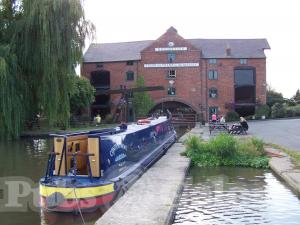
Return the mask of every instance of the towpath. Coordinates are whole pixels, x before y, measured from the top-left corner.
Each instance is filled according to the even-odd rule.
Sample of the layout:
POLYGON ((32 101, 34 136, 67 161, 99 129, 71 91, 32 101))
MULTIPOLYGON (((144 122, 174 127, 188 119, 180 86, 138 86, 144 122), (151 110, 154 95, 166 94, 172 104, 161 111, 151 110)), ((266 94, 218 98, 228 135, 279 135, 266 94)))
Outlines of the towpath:
MULTIPOLYGON (((168 150, 166 154, 147 171, 102 217, 95 223, 98 225, 151 225, 168 224, 172 219, 172 215, 174 204, 181 190, 190 163, 189 159, 180 155, 185 149, 183 142, 188 135, 186 134, 168 150)), ((201 133, 200 128, 195 128, 190 132, 198 135, 201 133)))

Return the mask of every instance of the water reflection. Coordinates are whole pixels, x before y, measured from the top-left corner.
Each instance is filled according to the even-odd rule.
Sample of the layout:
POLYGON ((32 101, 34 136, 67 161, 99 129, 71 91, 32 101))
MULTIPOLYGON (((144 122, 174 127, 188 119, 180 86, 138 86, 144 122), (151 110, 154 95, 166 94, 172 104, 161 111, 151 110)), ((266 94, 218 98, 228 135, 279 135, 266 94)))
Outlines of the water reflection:
POLYGON ((176 212, 175 219, 173 224, 182 224, 187 225, 204 224, 299 224, 300 218, 300 201, 290 190, 276 179, 270 171, 246 168, 192 168, 189 175, 186 179, 184 189, 176 212))
POLYGON ((89 225, 95 224, 95 222, 109 209, 107 208, 100 208, 93 212, 83 213, 82 216, 78 213, 77 214, 71 213, 66 213, 46 212, 41 212, 41 225, 80 225, 86 223, 85 224, 89 225), (84 220, 84 223, 83 222, 82 220, 84 220))
POLYGON ((37 182, 42 175, 46 165, 48 153, 52 147, 52 143, 47 139, 21 139, 17 141, 0 142, 0 153, 3 157, 0 157, 0 177, 9 176, 22 176, 30 178, 37 182))

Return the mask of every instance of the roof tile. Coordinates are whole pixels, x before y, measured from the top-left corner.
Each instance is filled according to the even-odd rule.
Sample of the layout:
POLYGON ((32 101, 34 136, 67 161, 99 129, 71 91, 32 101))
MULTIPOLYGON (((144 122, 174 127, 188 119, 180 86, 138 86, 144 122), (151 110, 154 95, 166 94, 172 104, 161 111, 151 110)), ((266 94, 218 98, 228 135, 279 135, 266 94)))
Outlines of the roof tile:
MULTIPOLYGON (((186 39, 189 41, 196 47, 202 50, 202 57, 205 58, 265 58, 264 49, 271 49, 266 39, 186 39), (226 50, 229 46, 231 52, 230 56, 226 55, 226 50)), ((126 42, 116 43, 108 43, 98 44, 94 43, 90 45, 88 49, 84 55, 84 63, 101 62, 127 61, 129 60, 140 60, 141 58, 140 52, 154 41, 148 40, 145 41, 126 42)))

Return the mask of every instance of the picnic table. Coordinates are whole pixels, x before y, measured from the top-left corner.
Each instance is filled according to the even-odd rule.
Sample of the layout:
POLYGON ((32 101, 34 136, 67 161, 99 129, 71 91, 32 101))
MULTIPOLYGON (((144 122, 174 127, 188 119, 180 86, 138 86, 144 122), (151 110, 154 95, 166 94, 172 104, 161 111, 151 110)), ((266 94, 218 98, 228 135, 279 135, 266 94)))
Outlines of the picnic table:
POLYGON ((228 134, 229 130, 229 127, 226 123, 214 122, 209 122, 209 129, 210 135, 213 131, 220 132, 227 132, 228 134))

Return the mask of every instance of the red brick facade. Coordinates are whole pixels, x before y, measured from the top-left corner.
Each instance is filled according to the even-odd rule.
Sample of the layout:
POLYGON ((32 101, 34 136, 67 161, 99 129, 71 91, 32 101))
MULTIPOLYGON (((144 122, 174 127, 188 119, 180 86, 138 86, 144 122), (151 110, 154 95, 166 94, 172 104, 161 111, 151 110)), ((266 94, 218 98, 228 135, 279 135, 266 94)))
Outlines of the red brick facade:
MULTIPOLYGON (((207 121, 209 111, 209 107, 218 107, 218 115, 225 114, 235 102, 234 74, 235 68, 252 68, 255 72, 255 102, 265 104, 266 102, 266 58, 247 58, 246 64, 240 64, 240 58, 234 58, 228 57, 220 58, 216 58, 216 64, 208 64, 208 58, 202 58, 202 50, 194 46, 187 40, 178 35, 174 28, 167 31, 167 32, 140 52, 141 58, 134 61, 133 65, 127 65, 127 61, 84 63, 82 67, 82 74, 89 79, 91 72, 104 70, 110 72, 110 89, 117 89, 122 85, 129 87, 133 86, 136 80, 137 76, 144 76, 146 86, 156 86, 160 85, 165 87, 165 91, 158 91, 150 92, 152 99, 157 103, 172 101, 184 103, 189 106, 198 114, 202 114, 207 121), (166 49, 171 47, 184 47, 184 50, 172 51, 176 56, 175 60, 170 63, 180 64, 180 67, 166 66, 169 63, 167 54, 171 52, 166 49), (170 85, 170 80, 174 81, 173 87, 176 87, 176 95, 168 95, 167 89, 170 85), (209 70, 216 70, 218 75, 217 80, 210 80, 208 77, 209 70), (209 88, 216 88, 218 93, 217 98, 209 98, 209 88), (134 81, 126 81, 126 71, 134 72, 134 81), (176 78, 167 78, 168 70, 176 69, 176 78), (193 66, 180 63, 194 63, 193 66), (102 67, 96 66, 100 63, 102 67), (157 64, 164 64, 157 67, 157 64)), ((117 101, 120 95, 113 95, 110 101, 113 103, 117 101)))

